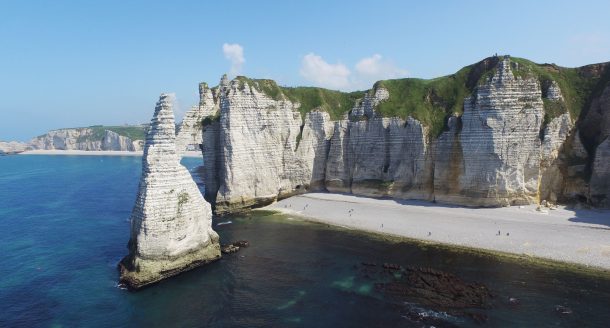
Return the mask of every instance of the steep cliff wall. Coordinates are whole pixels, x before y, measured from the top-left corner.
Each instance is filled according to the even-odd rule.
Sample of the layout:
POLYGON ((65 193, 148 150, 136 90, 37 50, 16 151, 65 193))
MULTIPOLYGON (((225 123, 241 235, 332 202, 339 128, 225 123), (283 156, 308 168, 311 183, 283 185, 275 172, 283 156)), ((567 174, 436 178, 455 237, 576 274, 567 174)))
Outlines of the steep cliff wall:
POLYGON ((201 83, 199 86, 199 91, 200 101, 198 105, 193 107, 187 112, 178 128, 176 140, 176 145, 179 152, 186 150, 200 150, 200 146, 203 142, 203 135, 202 130, 204 118, 215 115, 218 111, 218 88, 214 89, 209 88, 206 83, 201 83))
POLYGON ((150 130, 147 135, 142 162, 142 174, 137 198, 131 216, 131 237, 128 245, 129 253, 120 263, 121 282, 136 289, 220 258, 220 247, 218 243, 218 235, 212 229, 212 216, 211 207, 203 198, 187 169, 180 164, 180 158, 176 150, 174 117, 169 96, 162 94, 156 107, 150 130))
POLYGON ((97 151, 113 150, 116 151, 133 151, 142 150, 142 137, 145 131, 145 127, 140 126, 132 127, 115 127, 118 132, 128 131, 125 136, 114 131, 112 127, 95 126, 97 127, 63 129, 50 131, 44 135, 36 137, 29 142, 30 146, 35 149, 54 150, 74 150, 97 151), (139 137, 139 139, 132 139, 126 135, 134 135, 139 137))
MULTIPOLYGON (((589 191, 591 202, 595 205, 605 207, 610 207, 610 82, 608 82, 598 97, 596 97, 591 101, 591 105, 582 122, 581 127, 584 135, 584 139, 588 141, 589 146, 589 156, 593 160, 589 163, 591 173, 589 191)), ((610 81, 610 73, 605 75, 610 81)))
MULTIPOLYGON (((537 80, 533 78, 516 78, 511 71, 509 59, 505 59, 500 62, 494 75, 486 82, 478 87, 471 97, 464 100, 464 113, 462 117, 462 129, 458 136, 462 151, 463 171, 459 176, 458 191, 448 194, 436 193, 435 197, 437 201, 466 205, 495 206, 514 204, 525 204, 537 201, 540 158, 540 129, 544 115, 540 87, 537 80)), ((440 180, 437 185, 445 183, 440 180)))
MULTIPOLYGON (((607 184, 592 184, 590 189, 586 171, 599 172, 591 177, 606 182, 606 153, 600 148, 594 160, 574 124, 593 89, 599 84, 606 66, 592 73, 590 68, 565 69, 550 65, 536 65, 521 59, 513 60, 506 58, 488 58, 447 77, 427 81, 414 79, 380 81, 367 93, 341 96, 329 91, 306 88, 282 88, 267 80, 252 80, 239 77, 230 82, 222 82, 209 115, 203 121, 204 178, 206 185, 206 199, 216 204, 216 212, 221 214, 268 203, 293 194, 318 189, 369 196, 387 196, 403 199, 420 199, 472 206, 499 206, 534 203, 544 200, 565 201, 584 200, 603 205, 607 184), (597 201, 591 201, 594 189, 597 201)), ((591 108, 609 107, 602 92, 591 108)), ((589 110, 590 116, 600 110, 589 110)))

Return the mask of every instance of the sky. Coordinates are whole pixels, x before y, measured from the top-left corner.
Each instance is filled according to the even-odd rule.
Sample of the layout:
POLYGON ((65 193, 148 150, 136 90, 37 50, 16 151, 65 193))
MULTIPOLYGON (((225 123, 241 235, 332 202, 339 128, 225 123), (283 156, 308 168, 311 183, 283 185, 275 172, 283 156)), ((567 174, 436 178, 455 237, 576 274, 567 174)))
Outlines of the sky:
POLYGON ((152 116, 159 93, 168 92, 176 94, 175 112, 178 119, 198 100, 198 82, 216 85, 223 74, 273 79, 284 86, 318 86, 347 91, 370 88, 376 80, 407 77, 431 78, 449 74, 495 53, 527 58, 536 62, 573 67, 610 60, 610 1, 371 1, 238 1, 54 1, 0 0, 0 140, 28 140, 51 129, 97 125, 117 125, 147 123, 152 116))

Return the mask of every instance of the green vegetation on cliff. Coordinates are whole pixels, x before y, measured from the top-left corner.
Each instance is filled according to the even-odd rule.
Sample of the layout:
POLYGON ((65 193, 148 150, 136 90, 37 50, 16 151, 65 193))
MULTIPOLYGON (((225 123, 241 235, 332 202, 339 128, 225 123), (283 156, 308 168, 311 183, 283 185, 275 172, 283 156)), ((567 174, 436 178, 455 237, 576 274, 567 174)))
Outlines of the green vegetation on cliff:
POLYGON ((415 118, 428 127, 430 136, 436 137, 444 130, 448 117, 455 114, 462 115, 464 107, 463 103, 465 98, 471 94, 480 81, 491 74, 498 61, 498 57, 492 57, 475 64, 465 67, 454 74, 428 80, 412 78, 379 81, 374 85, 374 89, 385 88, 389 93, 389 99, 380 103, 377 110, 383 117, 400 117, 404 119, 408 116, 415 118))
POLYGON ((146 137, 146 126, 110 126, 97 125, 88 127, 93 130, 94 140, 101 140, 104 136, 106 130, 112 131, 122 136, 130 138, 132 141, 137 140, 144 140, 146 137))
POLYGON ((329 113, 331 119, 336 120, 340 119, 353 108, 357 100, 362 98, 366 94, 362 91, 357 91, 348 93, 320 88, 314 87, 282 87, 277 85, 275 81, 267 79, 251 79, 241 76, 236 77, 240 82, 240 88, 245 88, 247 84, 275 100, 287 99, 294 103, 300 103, 299 111, 303 118, 307 112, 318 109, 329 113))
MULTIPOLYGON (((381 102, 375 110, 383 117, 399 117, 405 119, 410 116, 420 121, 429 128, 429 136, 436 137, 445 130, 448 117, 452 115, 462 115, 464 108, 464 99, 470 96, 478 86, 494 74, 501 57, 489 57, 477 63, 465 67, 453 74, 433 79, 425 79, 409 78, 378 81, 368 93, 372 95, 377 88, 385 88, 389 93, 389 98, 381 102)), ((581 112, 588 107, 591 98, 600 92, 602 87, 610 80, 610 70, 607 65, 601 64, 590 65, 578 68, 565 68, 550 64, 537 64, 525 59, 511 57, 513 75, 517 77, 533 77, 539 79, 541 87, 555 81, 561 89, 565 102, 548 100, 544 99, 545 125, 552 119, 568 111, 573 119, 577 119, 581 112)), ((359 91, 348 93, 313 87, 280 87, 273 80, 261 79, 251 79, 239 76, 240 87, 244 89, 248 85, 276 100, 285 99, 302 104, 299 109, 303 117, 310 110, 319 109, 328 112, 333 120, 343 118, 366 93, 359 91)))
POLYGON ((537 64, 526 59, 512 57, 511 61, 518 64, 518 67, 513 67, 513 75, 522 77, 533 76, 538 78, 542 86, 554 81, 558 84, 560 88, 566 104, 562 104, 554 101, 545 101, 545 123, 554 118, 569 111, 572 119, 576 120, 582 111, 586 108, 591 97, 594 96, 600 84, 603 84, 604 69, 603 65, 594 64, 578 68, 570 68, 560 67, 554 64, 537 64))
POLYGON ((146 137, 146 131, 147 127, 145 125, 131 126, 111 126, 95 125, 87 127, 87 128, 92 130, 91 135, 84 136, 80 136, 77 140, 77 142, 96 141, 100 141, 104 138, 106 130, 112 131, 122 136, 130 138, 132 141, 137 140, 144 140, 146 137))

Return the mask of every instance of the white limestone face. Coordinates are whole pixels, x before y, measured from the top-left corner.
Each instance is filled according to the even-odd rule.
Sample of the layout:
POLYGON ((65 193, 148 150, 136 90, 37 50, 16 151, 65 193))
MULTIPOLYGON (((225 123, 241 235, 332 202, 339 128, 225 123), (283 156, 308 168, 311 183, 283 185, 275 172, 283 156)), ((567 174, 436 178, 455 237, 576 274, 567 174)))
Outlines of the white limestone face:
POLYGON ((63 129, 50 131, 44 135, 35 138, 30 141, 31 147, 35 149, 50 150, 73 150, 96 151, 112 150, 113 151, 133 151, 138 150, 134 145, 134 141, 127 137, 118 134, 109 130, 105 130, 101 140, 95 140, 94 131, 89 128, 75 128, 73 129, 63 129))
POLYGON ((187 150, 199 150, 200 145, 203 143, 202 124, 202 120, 209 116, 215 115, 218 111, 218 107, 215 92, 208 87, 206 83, 201 83, 199 87, 200 101, 199 106, 193 106, 190 110, 186 112, 180 125, 179 126, 176 139, 176 146, 179 153, 181 153, 187 150))
POLYGON ((293 103, 286 100, 274 100, 247 83, 237 79, 232 81, 220 97, 220 116, 218 140, 223 172, 219 177, 216 201, 216 212, 221 213, 237 208, 272 202, 279 196, 292 192, 300 185, 308 184, 307 177, 311 177, 311 172, 306 173, 304 164, 300 163, 296 155, 297 136, 300 134, 301 118, 293 103))
POLYGON ((328 154, 330 146, 330 139, 333 134, 334 126, 334 122, 332 122, 328 113, 316 110, 306 114, 300 140, 295 154, 298 159, 298 164, 303 166, 301 170, 303 182, 309 182, 309 190, 313 190, 324 189, 325 173, 328 154))
POLYGON ((364 116, 371 118, 375 115, 375 108, 383 101, 389 99, 389 92, 384 88, 380 87, 375 89, 372 95, 367 93, 361 101, 357 104, 354 107, 351 111, 351 116, 355 118, 360 118, 364 116))
POLYGON ((564 99, 560 88, 557 82, 555 81, 551 81, 547 87, 546 90, 546 99, 552 100, 555 101, 564 101, 564 99))
MULTIPOLYGON (((587 152, 582 145, 568 113, 556 117, 541 130, 544 119, 544 106, 540 82, 535 77, 516 77, 512 72, 510 59, 506 57, 497 64, 494 75, 476 88, 471 96, 465 99, 463 116, 451 116, 447 123, 448 129, 437 138, 429 135, 428 128, 414 118, 383 118, 375 112, 377 106, 391 96, 386 89, 376 88, 355 104, 350 113, 337 121, 331 121, 327 113, 315 109, 301 118, 298 112, 299 105, 281 97, 274 99, 240 79, 229 81, 223 77, 218 97, 214 100, 219 108, 217 119, 209 122, 203 129, 204 180, 206 185, 206 199, 216 203, 217 214, 266 204, 281 198, 305 191, 321 189, 367 196, 388 196, 401 199, 422 199, 471 206, 500 206, 536 203, 543 199, 554 202, 562 196, 588 194, 586 183, 573 183, 571 176, 581 176, 586 168, 584 164, 569 166, 562 158, 563 147, 568 143, 568 157, 583 157, 586 163, 587 152)), ((545 84, 545 97, 552 101, 563 101, 559 84, 548 80, 545 84)))
POLYGON ((142 172, 137 199, 131 215, 131 236, 129 244, 129 254, 121 263, 121 281, 134 288, 138 288, 214 260, 220 258, 220 251, 217 234, 212 228, 212 214, 210 205, 205 201, 187 169, 180 164, 180 158, 176 151, 174 118, 170 96, 161 94, 147 136, 142 163, 142 172))
POLYGON ((564 164, 559 157, 561 150, 572 131, 573 127, 573 123, 568 112, 555 118, 546 126, 543 132, 543 138, 541 150, 539 197, 541 201, 546 200, 556 204, 558 199, 563 192, 565 177, 562 172, 561 168, 564 164))
POLYGON ((511 71, 509 58, 505 58, 499 64, 496 72, 490 80, 477 88, 473 95, 465 100, 460 141, 463 157, 463 172, 459 178, 459 194, 436 195, 435 200, 449 203, 476 206, 500 206, 512 204, 525 204, 537 202, 540 158, 540 142, 539 133, 544 114, 540 88, 538 81, 532 78, 515 78, 511 71))

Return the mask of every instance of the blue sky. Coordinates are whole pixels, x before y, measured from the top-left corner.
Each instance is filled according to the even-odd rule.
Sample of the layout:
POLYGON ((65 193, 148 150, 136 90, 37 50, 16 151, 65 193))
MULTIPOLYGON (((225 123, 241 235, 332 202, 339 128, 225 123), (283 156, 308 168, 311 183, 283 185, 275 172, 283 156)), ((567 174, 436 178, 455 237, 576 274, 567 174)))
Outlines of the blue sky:
POLYGON ((224 72, 259 78, 273 78, 283 85, 316 85, 345 90, 368 88, 375 80, 407 76, 429 78, 452 73, 465 66, 495 53, 524 57, 537 62, 551 62, 570 67, 610 60, 610 1, 400 1, 238 1, 52 1, 0 0, 0 87, 1 99, 0 140, 27 140, 50 129, 101 124, 115 125, 149 122, 159 93, 176 92, 178 117, 197 101, 197 85, 201 80, 215 86, 224 72))

